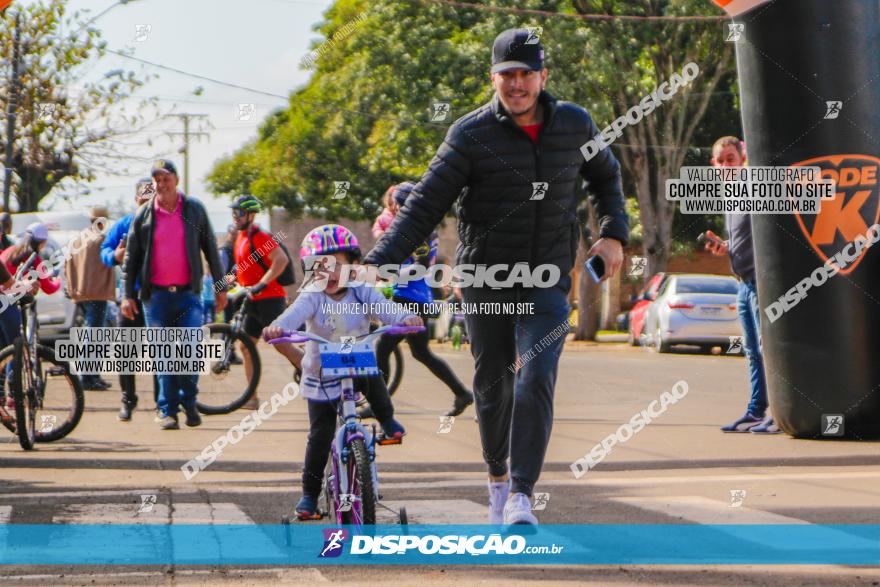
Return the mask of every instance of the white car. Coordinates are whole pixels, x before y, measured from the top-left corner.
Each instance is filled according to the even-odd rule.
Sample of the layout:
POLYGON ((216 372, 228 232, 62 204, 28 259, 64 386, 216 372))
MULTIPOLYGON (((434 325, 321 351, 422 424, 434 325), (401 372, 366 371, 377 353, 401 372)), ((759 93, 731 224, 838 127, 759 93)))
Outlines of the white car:
POLYGON ((698 345, 708 352, 714 346, 723 345, 724 349, 731 348, 731 341, 743 335, 737 312, 737 300, 738 284, 734 277, 704 274, 672 274, 667 280, 648 310, 643 331, 649 345, 661 353, 669 352, 673 345, 683 344, 698 345))
MULTIPOLYGON (((45 262, 57 250, 91 225, 91 219, 89 213, 73 211, 71 212, 35 212, 12 214, 13 223, 12 232, 17 238, 21 236, 29 225, 35 222, 41 222, 47 225, 49 232, 49 238, 46 245, 41 252, 41 256, 45 262)), ((49 296, 41 291, 37 295, 37 312, 40 338, 56 336, 66 334, 71 327, 83 324, 83 318, 76 305, 64 294, 65 288, 62 281, 62 288, 49 296)), ((63 278, 63 271, 59 270, 55 275, 63 278)))

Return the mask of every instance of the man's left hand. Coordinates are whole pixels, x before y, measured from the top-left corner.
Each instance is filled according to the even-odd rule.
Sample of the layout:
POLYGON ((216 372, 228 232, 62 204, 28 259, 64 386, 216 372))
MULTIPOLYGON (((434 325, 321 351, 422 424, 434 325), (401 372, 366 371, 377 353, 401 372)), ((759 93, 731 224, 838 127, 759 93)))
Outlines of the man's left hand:
POLYGON ((227 293, 224 291, 215 294, 215 306, 217 312, 222 312, 227 304, 227 293))
POLYGON ((623 263, 623 248, 621 242, 612 238, 600 238, 591 248, 588 254, 588 258, 598 254, 604 262, 605 268, 605 273, 602 282, 614 276, 620 269, 623 263))

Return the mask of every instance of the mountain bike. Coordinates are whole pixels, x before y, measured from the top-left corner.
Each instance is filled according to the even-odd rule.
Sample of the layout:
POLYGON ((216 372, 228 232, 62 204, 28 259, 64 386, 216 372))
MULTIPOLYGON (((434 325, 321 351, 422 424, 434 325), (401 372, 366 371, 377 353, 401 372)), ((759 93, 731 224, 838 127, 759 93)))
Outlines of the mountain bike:
MULTIPOLYGON (((0 351, 0 383, 6 397, 12 396, 15 404, 15 415, 14 420, 4 408, 0 408, 0 420, 6 428, 17 434, 21 446, 26 450, 33 449, 35 442, 51 442, 67 436, 79 423, 84 409, 84 397, 79 377, 71 373, 66 362, 56 361, 54 350, 37 343, 37 323, 36 302, 33 296, 26 295, 17 300, 21 313, 20 334, 11 345, 0 351)), ((14 280, 19 281, 36 258, 35 252, 17 270, 14 280)))
MULTIPOLYGON (((380 375, 371 339, 384 334, 400 335, 423 331, 424 327, 391 325, 380 327, 361 337, 348 337, 343 342, 335 343, 308 332, 298 331, 285 332, 285 337, 270 340, 268 344, 318 342, 322 366, 321 379, 341 378, 341 398, 337 405, 338 425, 331 447, 331 454, 324 477, 323 501, 325 506, 320 514, 335 518, 336 524, 360 526, 376 524, 376 506, 384 507, 379 501, 379 482, 376 464, 376 444, 399 444, 400 440, 383 442, 377 436, 375 423, 369 428, 360 423, 356 415, 356 394, 353 378, 380 375)), ((404 507, 397 512, 386 508, 398 515, 402 525, 408 521, 404 507)), ((289 519, 285 515, 281 522, 289 525, 289 519)))
POLYGON ((242 327, 250 301, 244 290, 230 296, 229 303, 234 304, 240 303, 229 323, 212 323, 207 325, 210 338, 223 340, 224 349, 222 357, 219 361, 213 362, 199 389, 197 407, 200 412, 207 415, 227 414, 242 407, 255 394, 261 375, 261 360, 255 344, 242 327), (249 358, 252 369, 250 376, 246 372, 242 358, 238 357, 237 352, 241 352, 249 358))

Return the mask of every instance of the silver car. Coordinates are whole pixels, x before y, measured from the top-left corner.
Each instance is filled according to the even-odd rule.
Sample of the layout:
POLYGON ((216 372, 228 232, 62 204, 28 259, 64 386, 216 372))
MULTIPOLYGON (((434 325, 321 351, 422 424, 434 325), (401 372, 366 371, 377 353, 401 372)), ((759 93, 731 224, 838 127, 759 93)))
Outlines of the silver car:
POLYGON ((736 338, 743 336, 737 312, 737 300, 738 284, 734 277, 704 274, 673 274, 666 282, 648 311, 643 332, 649 345, 661 353, 669 352, 672 346, 680 344, 697 345, 707 352, 713 347, 721 345, 726 349, 732 348, 736 338))

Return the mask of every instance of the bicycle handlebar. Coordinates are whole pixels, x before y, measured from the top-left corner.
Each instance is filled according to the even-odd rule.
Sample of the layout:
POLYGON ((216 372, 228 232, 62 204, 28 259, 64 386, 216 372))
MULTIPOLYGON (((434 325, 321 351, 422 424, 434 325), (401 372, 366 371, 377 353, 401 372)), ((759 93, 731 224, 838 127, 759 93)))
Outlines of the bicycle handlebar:
MULTIPOLYGON (((332 344, 332 342, 314 334, 301 331, 284 331, 282 337, 271 340, 267 339, 268 344, 291 343, 297 344, 312 341, 321 343, 332 344)), ((409 326, 398 324, 396 325, 389 325, 381 327, 372 332, 356 338, 359 343, 372 337, 383 334, 399 335, 425 331, 425 326, 409 326)))
POLYGON ((14 278, 16 281, 20 280, 25 273, 30 267, 33 263, 37 256, 37 252, 32 252, 25 262, 20 265, 16 271, 14 278))

